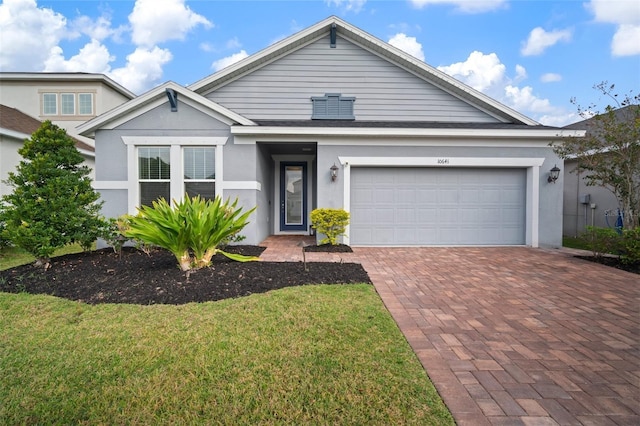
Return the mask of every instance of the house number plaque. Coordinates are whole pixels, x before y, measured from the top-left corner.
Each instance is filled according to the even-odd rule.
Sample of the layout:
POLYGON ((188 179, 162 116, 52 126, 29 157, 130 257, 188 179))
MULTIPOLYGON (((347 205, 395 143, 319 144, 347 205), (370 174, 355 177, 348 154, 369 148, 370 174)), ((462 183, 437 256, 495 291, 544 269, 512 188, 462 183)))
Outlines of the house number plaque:
POLYGON ((437 160, 437 164, 441 164, 443 165, 450 164, 450 162, 448 158, 438 158, 437 160))

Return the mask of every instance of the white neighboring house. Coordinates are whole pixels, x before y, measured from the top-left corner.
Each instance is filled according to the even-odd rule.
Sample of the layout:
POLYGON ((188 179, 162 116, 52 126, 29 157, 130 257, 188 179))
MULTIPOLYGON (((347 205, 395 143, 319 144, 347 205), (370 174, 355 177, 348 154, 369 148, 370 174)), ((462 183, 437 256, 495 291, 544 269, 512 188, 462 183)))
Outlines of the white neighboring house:
MULTIPOLYGON (((34 132, 39 128, 42 122, 16 109, 4 105, 0 105, 0 196, 11 193, 11 187, 3 182, 8 178, 8 172, 15 171, 16 167, 22 158, 18 152, 23 145, 25 139, 29 139, 34 132)), ((94 147, 87 144, 73 137, 76 142, 76 147, 85 159, 85 163, 93 170, 95 163, 95 156, 94 147)))
MULTIPOLYGON (((48 120, 66 130, 68 134, 78 141, 76 145, 85 158, 87 164, 92 170, 91 178, 94 178, 95 159, 93 139, 79 135, 76 127, 134 98, 134 94, 108 77, 102 74, 80 73, 43 73, 21 72, 0 72, 0 137, 0 181, 6 180, 9 171, 13 171, 21 159, 17 151, 43 121, 48 120)), ((5 194, 10 190, 4 183, 0 182, 0 196, 5 194)))

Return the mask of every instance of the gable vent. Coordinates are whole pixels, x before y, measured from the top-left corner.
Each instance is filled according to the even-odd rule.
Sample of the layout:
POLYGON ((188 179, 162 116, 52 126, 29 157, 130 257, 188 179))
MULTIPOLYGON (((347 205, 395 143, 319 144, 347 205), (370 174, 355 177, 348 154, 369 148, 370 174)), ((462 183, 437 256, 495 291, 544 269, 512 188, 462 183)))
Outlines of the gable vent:
POLYGON ((354 111, 354 107, 355 97, 344 97, 340 94, 326 94, 322 97, 311 97, 313 107, 311 119, 317 119, 350 120, 355 120, 354 111))

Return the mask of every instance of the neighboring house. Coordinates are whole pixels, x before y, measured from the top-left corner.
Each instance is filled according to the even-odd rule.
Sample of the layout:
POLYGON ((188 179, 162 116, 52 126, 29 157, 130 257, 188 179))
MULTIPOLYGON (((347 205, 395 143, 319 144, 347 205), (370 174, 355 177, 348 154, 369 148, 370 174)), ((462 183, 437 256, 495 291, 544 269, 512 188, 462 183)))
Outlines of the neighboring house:
MULTIPOLYGON (((565 159, 563 221, 563 235, 574 237, 580 235, 586 230, 586 226, 590 226, 614 228, 617 220, 619 203, 612 191, 602 186, 587 186, 585 179, 586 172, 579 173, 576 171, 577 165, 577 159, 565 159)), ((589 129, 595 122, 595 118, 591 118, 568 125, 563 128, 573 130, 580 129, 585 130, 589 135, 589 129)), ((616 120, 624 119, 625 115, 624 111, 626 107, 616 110, 616 120)))
MULTIPOLYGON (((18 163, 23 159, 17 151, 23 146, 25 139, 30 139, 32 134, 41 126, 42 122, 16 109, 0 104, 0 197, 11 192, 11 187, 4 183, 8 176, 8 172, 15 172, 18 163)), ((83 142, 73 138, 76 142, 76 147, 83 156, 87 165, 93 168, 95 165, 95 161, 94 147, 83 142)))
POLYGON ((49 120, 54 124, 66 130, 68 134, 92 146, 93 140, 79 135, 76 130, 77 126, 134 98, 134 94, 105 75, 88 73, 43 73, 21 72, 0 72, 0 104, 15 108, 42 121, 49 120))
POLYGON ((499 245, 560 246, 562 234, 562 176, 555 185, 547 181, 549 169, 562 162, 548 145, 562 134, 577 135, 581 132, 545 127, 338 18, 333 16, 187 87, 168 82, 78 127, 80 134, 95 137, 96 157, 96 186, 105 202, 103 213, 110 217, 136 212, 136 208, 159 197, 178 200, 186 194, 238 198, 244 208, 258 207, 243 232, 247 243, 255 245, 271 234, 310 233, 309 212, 316 207, 343 208, 351 212, 351 222, 343 242, 352 245, 499 245), (337 175, 333 180, 331 168, 336 165, 337 175))

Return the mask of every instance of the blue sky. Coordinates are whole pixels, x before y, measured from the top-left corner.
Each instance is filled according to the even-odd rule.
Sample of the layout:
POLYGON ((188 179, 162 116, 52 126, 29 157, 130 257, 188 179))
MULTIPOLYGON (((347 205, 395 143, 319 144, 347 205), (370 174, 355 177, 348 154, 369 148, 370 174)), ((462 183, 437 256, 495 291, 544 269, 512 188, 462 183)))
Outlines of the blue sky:
POLYGON ((98 72, 106 74, 138 95, 168 80, 183 84, 190 84, 235 61, 257 52, 273 43, 332 15, 336 15, 374 36, 392 44, 544 124, 563 125, 581 120, 570 100, 574 96, 583 107, 595 103, 600 110, 610 102, 593 89, 594 85, 605 80, 616 85, 616 92, 623 94, 640 91, 640 0, 537 1, 519 0, 318 0, 301 1, 142 0, 128 1, 3 0, 0 6, 0 71, 98 72))

